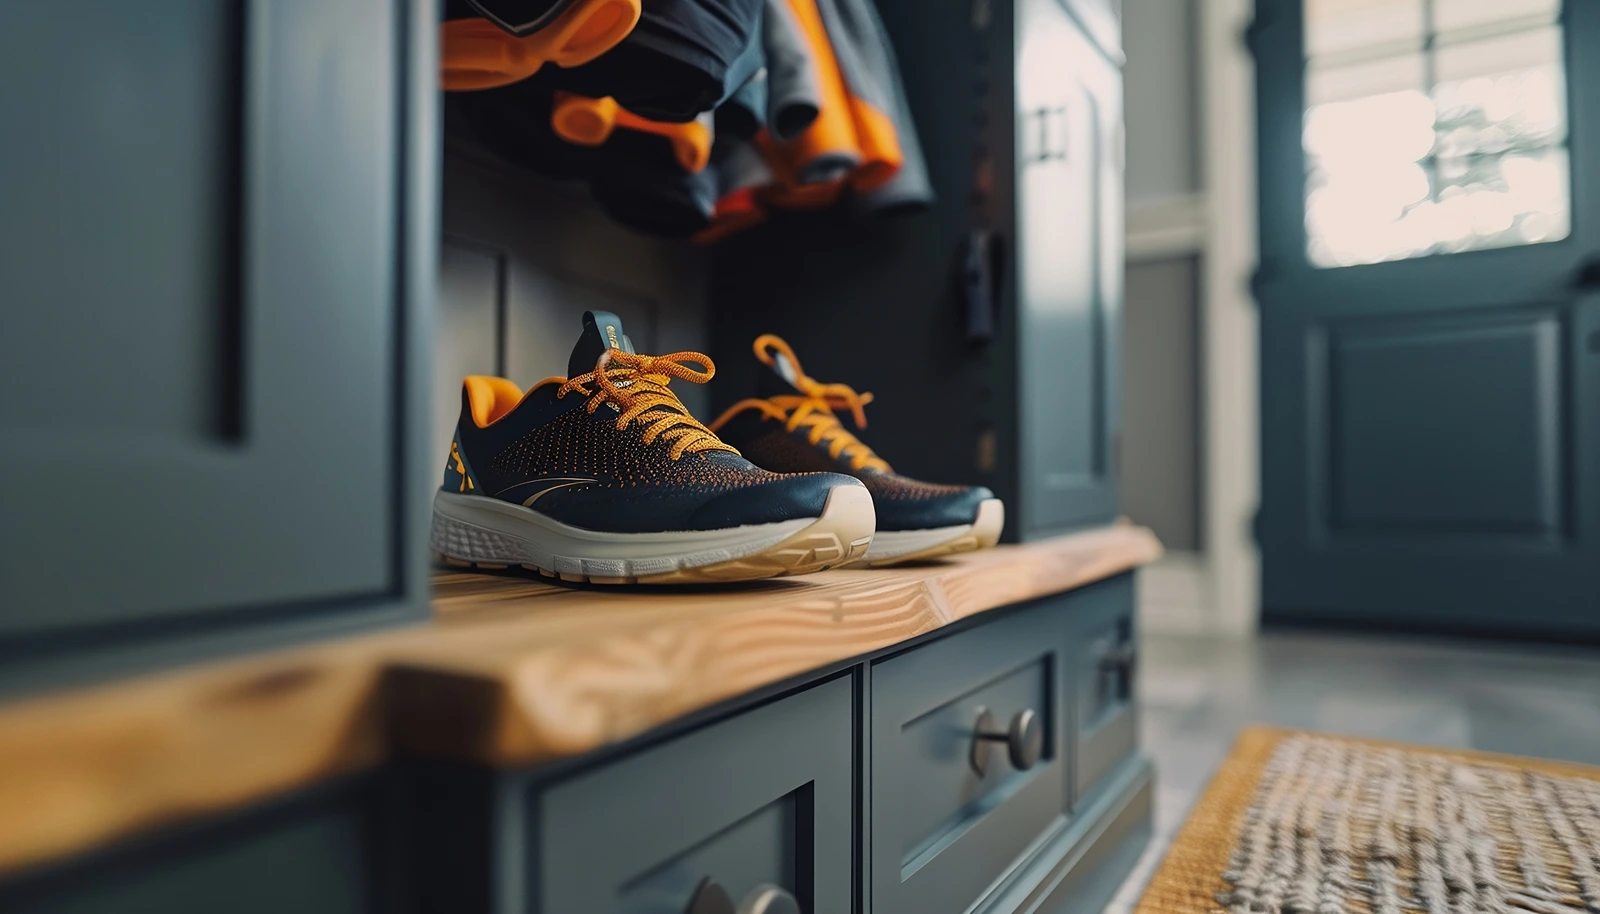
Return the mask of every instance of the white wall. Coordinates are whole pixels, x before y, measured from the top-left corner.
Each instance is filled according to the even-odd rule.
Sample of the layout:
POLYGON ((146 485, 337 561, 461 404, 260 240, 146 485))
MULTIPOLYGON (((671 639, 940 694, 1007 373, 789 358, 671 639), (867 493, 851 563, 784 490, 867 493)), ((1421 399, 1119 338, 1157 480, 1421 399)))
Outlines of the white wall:
POLYGON ((1135 395, 1125 399, 1123 481, 1128 515, 1155 527, 1169 543, 1169 556, 1142 576, 1140 622, 1151 631, 1244 635, 1254 631, 1259 613, 1258 554, 1249 529, 1259 492, 1256 315, 1247 282, 1256 262, 1253 63, 1242 39, 1254 0, 1124 0, 1124 29, 1127 59, 1128 315, 1127 365, 1141 376, 1124 380, 1135 395), (1125 455, 1135 441, 1162 453, 1131 460, 1125 455), (1192 504, 1195 512, 1192 544, 1185 513, 1192 504), (1193 412, 1179 418, 1173 403, 1193 412))
POLYGON ((1127 141, 1127 191, 1129 242, 1124 330, 1123 435, 1120 466, 1125 514, 1152 528, 1172 552, 1197 552, 1201 547, 1199 348, 1200 225, 1198 216, 1202 174, 1197 62, 1196 0, 1125 0, 1123 7, 1127 141))
POLYGON ((1194 0, 1125 0, 1123 7, 1123 37, 1127 61, 1124 69, 1127 131, 1127 194, 1130 204, 1188 195, 1200 191, 1201 175, 1196 54, 1197 35, 1194 0))

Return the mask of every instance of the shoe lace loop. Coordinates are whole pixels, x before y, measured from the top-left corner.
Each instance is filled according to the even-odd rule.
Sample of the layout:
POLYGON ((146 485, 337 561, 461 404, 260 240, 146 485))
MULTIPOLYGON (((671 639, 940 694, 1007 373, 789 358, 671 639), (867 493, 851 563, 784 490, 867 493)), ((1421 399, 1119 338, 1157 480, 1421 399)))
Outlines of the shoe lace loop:
POLYGON ((857 430, 867 426, 864 407, 875 399, 870 392, 858 392, 843 383, 821 383, 805 374, 792 348, 781 337, 765 333, 754 342, 755 355, 767 366, 777 368, 779 358, 786 359, 790 371, 784 375, 798 391, 798 395, 780 395, 764 400, 751 398, 736 405, 714 424, 719 426, 732 414, 746 408, 755 408, 772 418, 786 421, 786 427, 790 432, 805 428, 810 429, 809 440, 812 445, 826 444, 831 459, 847 458, 853 470, 871 469, 891 473, 890 465, 843 425, 833 410, 848 410, 857 430))
POLYGON ((615 427, 620 430, 637 421, 644 427, 642 441, 648 445, 660 438, 671 442, 669 457, 677 461, 684 453, 720 450, 738 454, 737 450, 719 439, 712 431, 690 415, 678 397, 668 386, 674 378, 692 383, 706 383, 714 377, 715 367, 709 356, 694 352, 680 352, 657 356, 636 355, 619 349, 609 349, 597 359, 594 371, 568 379, 557 390, 557 398, 576 392, 589 398, 584 409, 591 415, 603 404, 609 403, 619 411, 615 427))

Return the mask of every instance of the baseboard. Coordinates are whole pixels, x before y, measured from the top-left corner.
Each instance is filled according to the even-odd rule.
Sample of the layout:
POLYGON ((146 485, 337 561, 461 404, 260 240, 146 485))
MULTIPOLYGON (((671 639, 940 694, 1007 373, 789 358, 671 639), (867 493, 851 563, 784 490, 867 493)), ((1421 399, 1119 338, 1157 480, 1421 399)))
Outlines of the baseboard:
POLYGON ((1222 633, 1222 626, 1213 607, 1210 569, 1204 556, 1198 553, 1174 552, 1140 570, 1138 589, 1138 619, 1141 632, 1147 635, 1214 635, 1222 633))

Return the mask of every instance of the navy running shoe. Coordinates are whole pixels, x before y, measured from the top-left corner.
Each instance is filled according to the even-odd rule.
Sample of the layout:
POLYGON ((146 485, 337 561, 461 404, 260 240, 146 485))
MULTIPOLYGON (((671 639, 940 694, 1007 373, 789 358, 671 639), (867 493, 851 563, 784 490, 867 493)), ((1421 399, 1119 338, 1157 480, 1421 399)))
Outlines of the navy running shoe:
POLYGON ((998 543, 1004 523, 1004 504, 987 487, 933 484, 901 476, 841 422, 834 410, 848 410, 858 430, 866 425, 863 407, 873 399, 871 393, 859 393, 844 384, 822 384, 805 375, 792 349, 781 338, 768 334, 755 340, 755 355, 772 371, 762 379, 770 389, 784 391, 768 397, 744 400, 729 409, 710 426, 721 438, 737 446, 756 465, 778 472, 832 471, 860 478, 874 498, 878 530, 861 564, 882 566, 990 547, 998 543))
POLYGON ((433 513, 432 546, 450 564, 494 568, 520 566, 566 580, 600 583, 691 583, 746 580, 819 571, 866 556, 875 528, 873 501, 865 485, 850 476, 825 472, 786 474, 759 469, 690 414, 669 386, 673 379, 704 384, 715 372, 709 357, 689 352, 658 356, 637 355, 614 314, 588 311, 565 377, 546 378, 525 392, 504 377, 470 376, 464 380, 461 412, 433 513))

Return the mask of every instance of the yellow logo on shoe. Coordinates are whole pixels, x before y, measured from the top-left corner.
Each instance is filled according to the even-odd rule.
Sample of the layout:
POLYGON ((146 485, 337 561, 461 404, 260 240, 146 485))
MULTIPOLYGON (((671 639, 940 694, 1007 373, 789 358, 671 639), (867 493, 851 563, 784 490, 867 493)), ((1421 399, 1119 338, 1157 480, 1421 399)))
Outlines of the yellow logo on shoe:
POLYGON ((458 491, 465 492, 475 489, 475 487, 467 472, 464 462, 459 452, 459 443, 452 440, 450 455, 454 469, 461 477, 461 482, 458 491))

